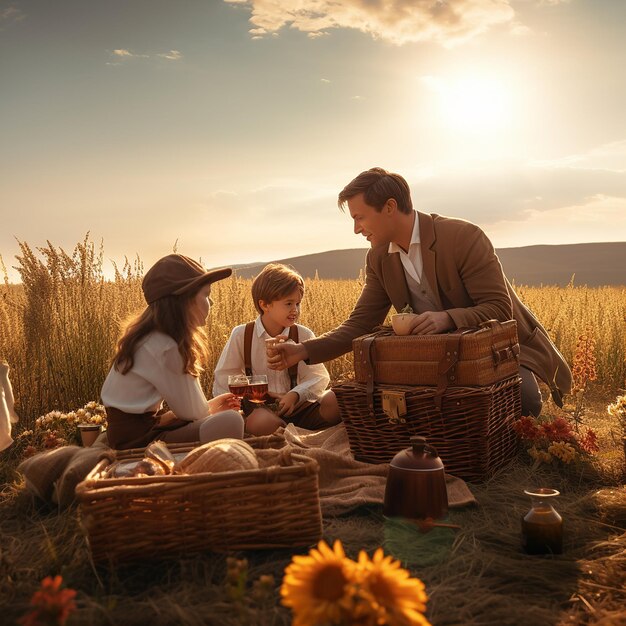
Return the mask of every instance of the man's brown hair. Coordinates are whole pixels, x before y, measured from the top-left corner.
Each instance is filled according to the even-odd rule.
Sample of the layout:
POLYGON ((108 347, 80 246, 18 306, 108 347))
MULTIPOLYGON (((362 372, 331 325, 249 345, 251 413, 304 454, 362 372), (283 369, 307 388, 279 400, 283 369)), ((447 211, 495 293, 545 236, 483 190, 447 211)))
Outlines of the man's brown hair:
POLYGON ((361 173, 349 183, 344 188, 338 195, 338 206, 343 210, 347 201, 358 194, 363 193, 365 202, 380 212, 387 201, 391 198, 395 199, 400 212, 408 214, 413 210, 409 187, 405 179, 398 174, 389 172, 380 167, 375 167, 361 173))
POLYGON ((262 271, 256 276, 252 284, 251 290, 255 308, 260 314, 264 313, 259 304, 260 299, 267 304, 285 298, 295 290, 299 290, 301 297, 304 295, 305 287, 303 278, 294 268, 278 263, 270 263, 264 267, 262 271))

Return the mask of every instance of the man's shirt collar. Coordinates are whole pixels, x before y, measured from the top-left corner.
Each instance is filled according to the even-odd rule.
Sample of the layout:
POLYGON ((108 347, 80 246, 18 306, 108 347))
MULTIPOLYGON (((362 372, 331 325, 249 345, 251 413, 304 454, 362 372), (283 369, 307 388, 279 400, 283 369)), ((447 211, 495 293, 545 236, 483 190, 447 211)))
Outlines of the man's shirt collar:
MULTIPOLYGON (((419 220, 418 213, 415 211, 413 211, 414 215, 414 220, 409 249, 411 245, 420 243, 419 220)), ((394 242, 390 242, 388 249, 389 254, 397 252, 405 252, 399 245, 394 242)))

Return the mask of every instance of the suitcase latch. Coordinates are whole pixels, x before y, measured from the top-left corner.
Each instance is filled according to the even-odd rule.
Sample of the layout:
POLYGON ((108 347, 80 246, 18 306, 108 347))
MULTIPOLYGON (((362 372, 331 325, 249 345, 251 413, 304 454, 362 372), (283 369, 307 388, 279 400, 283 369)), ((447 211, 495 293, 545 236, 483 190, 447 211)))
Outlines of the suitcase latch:
POLYGON ((406 419, 402 416, 405 416, 407 412, 405 394, 404 392, 384 391, 382 394, 382 409, 391 424, 395 424, 402 423, 406 423, 406 419))

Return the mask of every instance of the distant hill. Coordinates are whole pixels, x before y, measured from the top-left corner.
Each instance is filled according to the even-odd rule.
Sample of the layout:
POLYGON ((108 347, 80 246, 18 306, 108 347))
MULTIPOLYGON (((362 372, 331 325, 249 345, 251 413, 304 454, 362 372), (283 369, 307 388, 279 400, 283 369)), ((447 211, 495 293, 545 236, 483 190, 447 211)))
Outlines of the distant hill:
MULTIPOLYGON (((574 275, 574 285, 587 285, 591 287, 606 285, 626 285, 626 242, 595 243, 555 245, 540 245, 512 248, 496 249, 507 277, 516 283, 533 286, 548 285, 567 285, 574 275)), ((367 248, 337 250, 277 260, 282 263, 291 265, 305 277, 312 278, 316 275, 322 279, 356 279, 364 265, 367 248)), ((238 275, 245 278, 250 278, 256 275, 265 264, 265 261, 253 264, 234 266, 238 275)))

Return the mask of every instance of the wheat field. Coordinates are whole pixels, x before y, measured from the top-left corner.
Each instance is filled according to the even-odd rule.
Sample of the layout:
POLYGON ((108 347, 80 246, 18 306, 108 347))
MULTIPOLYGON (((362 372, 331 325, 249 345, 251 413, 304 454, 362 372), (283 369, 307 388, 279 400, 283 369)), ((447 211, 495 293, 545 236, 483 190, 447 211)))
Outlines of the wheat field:
MULTIPOLYGON (((27 428, 37 416, 52 410, 72 410, 98 398, 123 320, 144 307, 140 284, 144 269, 139 259, 116 268, 114 280, 106 280, 103 271, 104 252, 86 237, 70 254, 50 244, 35 250, 22 241, 16 265, 22 284, 9 284, 5 271, 4 284, 0 286, 0 359, 9 362, 16 399, 16 410, 27 428)), ((571 364, 579 334, 589 332, 595 341, 597 368, 597 385, 611 392, 623 387, 626 375, 626 287, 591 288, 570 285, 566 287, 517 287, 518 294, 544 325, 567 360, 571 364)), ((234 276, 214 285, 212 296, 214 303, 207 325, 209 337, 209 357, 201 384, 207 392, 211 389, 213 368, 233 326, 252 320, 256 316, 250 295, 251 281, 234 276)), ((313 280, 307 280, 300 322, 319 334, 328 331, 347 318, 361 290, 361 280, 313 280)), ((349 354, 326 364, 333 382, 349 376, 352 371, 352 358, 349 354)))

